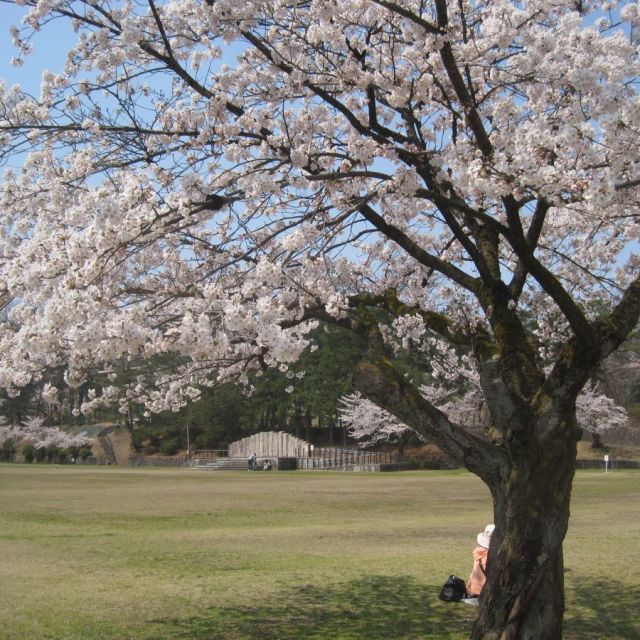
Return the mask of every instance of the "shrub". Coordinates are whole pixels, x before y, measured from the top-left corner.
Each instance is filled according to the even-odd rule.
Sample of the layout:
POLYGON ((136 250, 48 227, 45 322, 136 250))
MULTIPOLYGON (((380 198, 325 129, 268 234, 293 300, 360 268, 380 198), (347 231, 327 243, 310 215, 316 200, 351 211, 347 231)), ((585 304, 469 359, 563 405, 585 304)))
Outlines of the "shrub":
POLYGON ((174 438, 163 441, 160 447, 160 452, 164 455, 173 455, 177 454, 180 449, 179 445, 179 441, 177 438, 174 438))
POLYGON ((35 456, 35 447, 31 444, 25 444, 22 448, 22 452, 24 459, 26 463, 33 463, 35 456))
POLYGON ((46 459, 48 463, 53 463, 57 456, 59 451, 58 447, 55 445, 50 445, 46 447, 45 454, 46 459))
POLYGON ((11 461, 13 456, 16 451, 14 440, 10 439, 5 440, 0 449, 0 461, 11 461))
POLYGON ((216 449, 219 443, 215 433, 211 431, 207 431, 196 436, 194 440, 194 445, 195 449, 216 449))
POLYGON ((84 446, 79 448, 79 457, 84 461, 86 461, 92 454, 91 448, 86 446, 84 446))
POLYGON ((80 446, 71 446, 67 448, 67 452, 70 458, 77 459, 78 459, 80 450, 80 446))
POLYGON ((145 433, 141 430, 134 430, 131 436, 131 441, 133 449, 138 452, 142 451, 144 447, 145 433))

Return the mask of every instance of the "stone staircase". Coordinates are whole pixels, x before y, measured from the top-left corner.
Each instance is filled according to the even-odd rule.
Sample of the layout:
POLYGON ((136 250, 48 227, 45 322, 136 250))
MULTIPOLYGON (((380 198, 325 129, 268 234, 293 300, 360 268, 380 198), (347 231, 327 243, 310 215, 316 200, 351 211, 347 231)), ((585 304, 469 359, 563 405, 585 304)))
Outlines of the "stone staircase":
POLYGON ((93 441, 92 446, 93 454, 101 464, 113 465, 120 464, 128 464, 132 452, 131 441, 131 435, 127 429, 116 425, 108 425, 101 429, 93 441))
POLYGON ((114 465, 118 463, 112 441, 106 434, 100 434, 97 438, 98 443, 102 450, 103 456, 101 456, 105 461, 109 465, 114 465))
POLYGON ((192 462, 192 468, 212 470, 248 470, 248 465, 247 460, 243 458, 223 457, 211 459, 203 458, 194 458, 192 462))

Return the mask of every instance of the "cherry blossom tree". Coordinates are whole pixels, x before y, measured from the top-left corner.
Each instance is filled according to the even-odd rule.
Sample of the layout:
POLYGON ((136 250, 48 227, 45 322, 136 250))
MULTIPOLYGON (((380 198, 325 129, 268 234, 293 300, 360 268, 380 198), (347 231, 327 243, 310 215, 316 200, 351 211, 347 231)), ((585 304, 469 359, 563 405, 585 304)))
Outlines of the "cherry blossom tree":
POLYGON ((359 392, 342 397, 339 404, 339 413, 341 418, 348 430, 350 436, 359 441, 362 446, 370 446, 379 442, 392 441, 406 433, 412 431, 409 426, 401 422, 387 411, 365 398, 359 392))
POLYGON ((600 362, 617 349, 637 323, 640 309, 637 245, 640 173, 637 27, 640 21, 637 2, 553 0, 146 0, 18 0, 29 9, 24 25, 14 29, 18 65, 52 20, 68 20, 78 35, 62 73, 44 72, 39 97, 0 83, 0 155, 7 164, 0 195, 0 294, 11 307, 0 334, 0 384, 14 394, 48 368, 66 363, 66 382, 77 386, 93 368, 117 377, 115 363, 125 360, 133 380, 122 395, 116 385, 103 391, 125 411, 135 401, 151 410, 176 409, 198 398, 203 388, 229 379, 248 384, 252 372, 277 366, 285 372, 310 345, 309 332, 321 322, 343 327, 369 344, 353 377, 362 394, 453 456, 489 485, 497 524, 473 638, 559 638, 564 607, 562 542, 566 534, 577 441, 576 398, 600 362), (388 354, 396 339, 411 341, 475 369, 494 427, 484 436, 468 433, 397 370, 388 354), (169 353, 171 365, 151 373, 140 363, 161 361, 169 353))
POLYGON ((59 428, 47 426, 44 418, 38 416, 26 418, 20 425, 9 425, 0 417, 0 444, 7 440, 11 440, 17 443, 28 443, 37 448, 45 448, 51 446, 63 448, 86 446, 90 444, 90 439, 83 433, 72 435, 59 428))
MULTIPOLYGON (((358 393, 341 397, 339 413, 341 418, 348 428, 350 435, 361 442, 362 446, 370 446, 382 441, 396 441, 403 433, 412 432, 419 438, 422 434, 416 432, 408 425, 401 422, 394 416, 358 393)), ((597 384, 587 384, 576 399, 576 418, 579 426, 591 434, 596 439, 609 430, 625 426, 628 420, 628 415, 625 409, 600 391, 597 384)), ((483 402, 482 389, 478 386, 465 393, 442 385, 422 385, 420 390, 424 398, 448 416, 454 422, 470 431, 478 428, 478 416, 482 412, 483 402)))
POLYGON ((586 385, 584 389, 578 396, 576 402, 576 414, 579 425, 592 435, 592 448, 598 448, 602 446, 601 436, 609 430, 626 426, 628 419, 628 415, 625 409, 599 390, 599 385, 595 383, 586 385))

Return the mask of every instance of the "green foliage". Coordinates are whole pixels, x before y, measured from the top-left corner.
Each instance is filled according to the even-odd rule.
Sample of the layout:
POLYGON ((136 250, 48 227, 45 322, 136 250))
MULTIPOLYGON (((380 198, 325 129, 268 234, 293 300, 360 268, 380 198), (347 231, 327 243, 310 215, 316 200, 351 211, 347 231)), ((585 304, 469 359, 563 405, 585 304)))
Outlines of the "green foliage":
POLYGON ((362 358, 367 345, 353 333, 327 328, 315 331, 313 338, 318 350, 306 352, 297 364, 296 371, 304 371, 304 378, 295 384, 295 389, 291 397, 291 403, 297 415, 310 415, 316 417, 320 425, 327 425, 336 422, 338 402, 341 397, 354 391, 350 377, 356 365, 362 358))
POLYGON ((320 329, 312 337, 318 349, 306 352, 289 373, 272 368, 252 375, 250 379, 251 393, 240 385, 229 384, 203 389, 201 399, 177 413, 167 412, 155 415, 147 420, 141 419, 132 433, 132 446, 138 452, 147 454, 162 453, 168 455, 187 448, 187 428, 189 433, 192 450, 225 448, 231 442, 258 431, 279 429, 299 432, 312 424, 326 426, 337 424, 337 409, 339 397, 352 391, 351 375, 366 346, 348 332, 320 329), (286 392, 289 386, 295 387, 292 393, 286 392))
POLYGON ((19 424, 28 416, 32 414, 34 405, 37 404, 37 398, 39 394, 39 387, 34 383, 30 383, 23 388, 18 396, 11 396, 4 389, 0 389, 0 403, 2 407, 2 415, 7 418, 8 424, 19 424))
POLYGON ((180 442, 178 438, 172 438, 163 440, 160 446, 159 450, 161 454, 170 456, 178 453, 180 449, 180 442))
MULTIPOLYGON (((289 371, 271 369, 251 374, 249 388, 231 383, 203 389, 201 399, 177 412, 165 412, 144 418, 142 407, 133 406, 132 448, 138 453, 172 455, 187 448, 187 429, 189 433, 191 449, 224 449, 231 442, 256 432, 266 430, 286 430, 314 440, 314 434, 324 433, 324 440, 316 438, 319 444, 326 444, 327 433, 319 430, 309 431, 314 427, 332 427, 338 425, 338 403, 342 396, 353 392, 351 377, 354 369, 367 349, 367 344, 354 334, 331 327, 320 327, 311 336, 316 349, 309 349, 289 371)), ((103 385, 114 384, 125 388, 136 380, 126 361, 116 372, 118 377, 112 384, 103 373, 94 375, 81 389, 67 390, 60 370, 51 371, 46 379, 60 388, 66 410, 82 401, 91 387, 99 393, 103 385)), ((44 408, 40 398, 40 387, 36 386, 11 405, 12 415, 33 415, 44 408)), ((417 381, 422 381, 424 361, 415 354, 407 353, 399 355, 399 365, 405 374, 417 381)), ((174 356, 167 355, 142 363, 136 363, 136 369, 170 368, 180 363, 174 356)), ((100 411, 90 420, 119 422, 123 419, 114 409, 100 411)), ((34 452, 34 459, 38 461, 57 459, 57 450, 41 453, 34 452)), ((61 413, 54 417, 72 425, 76 419, 61 413)), ((81 456, 78 448, 67 455, 76 459, 81 456)))
POLYGON ((35 456, 35 447, 31 444, 25 444, 22 448, 22 452, 24 459, 26 463, 33 463, 35 456))
POLYGON ((90 447, 80 447, 79 452, 79 456, 83 461, 87 459, 91 456, 92 452, 90 447))
POLYGON ((80 452, 80 447, 78 446, 72 446, 67 448, 67 452, 69 457, 75 460, 77 460, 79 456, 80 452))
POLYGON ((3 442, 2 447, 0 447, 0 461, 12 461, 13 457, 16 452, 15 442, 11 439, 8 439, 3 442))
POLYGON ((142 429, 138 428, 139 429, 135 429, 131 435, 131 442, 133 449, 137 452, 143 451, 145 443, 145 435, 142 429))
POLYGON ((45 450, 45 458, 48 463, 53 463, 57 456, 60 449, 55 445, 48 445, 45 450))

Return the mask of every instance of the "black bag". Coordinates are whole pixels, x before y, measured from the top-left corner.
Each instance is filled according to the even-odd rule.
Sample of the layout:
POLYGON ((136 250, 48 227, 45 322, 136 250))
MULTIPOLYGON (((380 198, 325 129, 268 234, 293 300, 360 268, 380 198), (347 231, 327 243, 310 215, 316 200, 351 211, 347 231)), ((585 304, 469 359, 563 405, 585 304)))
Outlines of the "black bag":
POLYGON ((440 600, 448 602, 454 602, 459 601, 466 597, 466 586, 464 581, 460 578, 454 575, 450 575, 440 591, 439 598, 440 600))

